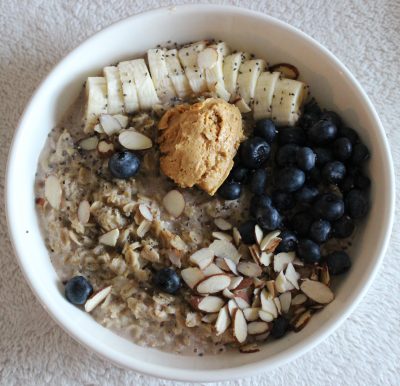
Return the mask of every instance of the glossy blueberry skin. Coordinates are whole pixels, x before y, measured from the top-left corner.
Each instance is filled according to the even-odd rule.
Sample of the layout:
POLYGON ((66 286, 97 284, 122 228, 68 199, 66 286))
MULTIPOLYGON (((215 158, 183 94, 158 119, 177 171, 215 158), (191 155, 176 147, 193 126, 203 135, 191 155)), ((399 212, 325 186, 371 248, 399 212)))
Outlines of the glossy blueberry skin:
POLYGON ((285 128, 281 128, 278 132, 278 142, 280 146, 282 146, 286 144, 293 144, 302 145, 305 143, 305 139, 306 137, 303 129, 299 127, 283 127, 285 128))
POLYGON ((89 281, 85 277, 81 276, 75 276, 68 281, 65 286, 65 295, 67 300, 71 303, 77 305, 81 305, 85 303, 89 297, 93 292, 93 288, 89 281))
POLYGON ((229 180, 234 181, 240 183, 246 183, 249 178, 249 174, 250 174, 248 169, 242 166, 238 165, 239 166, 234 166, 229 175, 229 180))
POLYGON ((239 198, 241 194, 242 190, 242 188, 240 184, 236 182, 232 181, 226 180, 221 186, 218 190, 218 195, 222 198, 226 200, 235 200, 239 198))
POLYGON ((297 168, 291 167, 281 169, 277 174, 276 181, 276 186, 279 190, 287 192, 294 192, 300 189, 304 185, 305 179, 305 175, 303 171, 297 168))
POLYGON ((297 247, 298 240, 297 237, 294 232, 287 230, 285 230, 280 233, 279 238, 283 239, 282 240, 279 244, 274 253, 276 254, 282 252, 288 252, 295 251, 297 247))
POLYGON ((278 318, 274 320, 270 335, 275 339, 279 339, 283 337, 285 335, 289 328, 289 322, 285 317, 281 316, 278 317, 278 318))
POLYGON ((304 171, 308 171, 315 167, 316 159, 316 155, 311 148, 307 147, 302 147, 297 151, 296 158, 296 163, 298 167, 304 171))
POLYGON ((298 243, 297 249, 297 253, 299 257, 307 263, 311 264, 316 263, 318 263, 321 259, 321 254, 319 245, 313 241, 309 239, 301 239, 298 243))
POLYGON ((327 120, 321 119, 314 125, 309 129, 308 133, 308 137, 311 143, 318 145, 325 145, 331 142, 336 138, 337 134, 337 128, 335 124, 331 120, 327 120))
POLYGON ((272 201, 270 197, 265 194, 261 194, 263 195, 255 195, 251 198, 250 205, 250 212, 251 216, 255 217, 256 216, 256 212, 258 208, 265 208, 272 205, 272 201))
POLYGON ((326 181, 333 184, 338 184, 339 182, 343 180, 346 174, 346 168, 344 164, 342 162, 338 161, 334 161, 326 163, 322 169, 322 176, 324 179, 326 181))
POLYGON ((135 175, 138 171, 140 167, 140 160, 136 154, 130 151, 122 151, 113 154, 110 158, 108 163, 108 167, 111 174, 116 178, 123 179, 127 179, 135 175))
POLYGON ((317 199, 313 205, 313 211, 316 217, 319 218, 325 219, 329 221, 334 221, 338 219, 343 216, 345 207, 344 202, 336 195, 332 193, 327 193, 322 195, 317 199))
POLYGON ((277 130, 275 125, 273 121, 269 119, 264 119, 257 121, 254 130, 254 136, 257 136, 263 138, 267 143, 272 144, 274 141, 277 135, 277 130))
POLYGON ((316 156, 316 165, 318 166, 322 166, 331 161, 333 161, 333 155, 331 149, 320 147, 316 147, 312 149, 315 152, 316 156))
POLYGON ((332 275, 339 275, 349 270, 351 266, 351 262, 350 258, 346 252, 342 251, 336 251, 326 256, 326 261, 329 272, 332 275))
POLYGON ((270 153, 270 146, 263 138, 257 137, 252 137, 243 142, 240 146, 240 155, 241 163, 246 167, 250 169, 256 169, 260 167, 268 160, 270 153))
POLYGON ((287 210, 292 209, 295 205, 295 201, 292 194, 290 193, 285 192, 281 191, 273 191, 271 195, 272 201, 274 206, 279 210, 287 210))
POLYGON ((238 228, 238 230, 241 236, 243 243, 249 245, 253 244, 256 242, 255 235, 255 229, 256 221, 252 220, 248 220, 240 225, 238 228))
POLYGON ((291 227, 296 233, 298 236, 303 237, 307 236, 311 225, 313 221, 313 219, 312 215, 308 212, 299 212, 294 215, 290 221, 291 227))
POLYGON ((347 127, 343 127, 339 129, 338 136, 348 138, 352 144, 353 145, 359 141, 359 137, 357 133, 354 129, 347 127))
POLYGON ((342 239, 345 238, 350 237, 353 232, 355 228, 355 226, 354 222, 349 216, 345 215, 339 219, 332 223, 332 233, 333 237, 342 239))
POLYGON ((326 242, 329 238, 331 231, 331 225, 329 221, 320 219, 315 221, 311 224, 311 225, 309 233, 310 238, 315 242, 319 244, 326 242))
POLYGON ((176 271, 171 268, 163 268, 155 273, 154 278, 154 285, 162 291, 170 294, 174 294, 180 289, 181 285, 181 281, 180 277, 176 272, 176 271))
POLYGON ((336 160, 342 161, 346 161, 347 160, 351 157, 352 153, 353 146, 351 140, 345 137, 340 137, 333 142, 332 146, 333 150, 333 154, 336 160))
POLYGON ((294 144, 286 144, 279 148, 276 154, 276 162, 279 166, 284 167, 288 166, 293 165, 296 163, 296 159, 297 151, 298 151, 300 147, 298 145, 294 144))
POLYGON ((307 204, 311 203, 318 197, 319 193, 319 191, 317 187, 313 185, 309 184, 308 184, 306 185, 305 185, 299 190, 294 193, 294 196, 296 200, 299 204, 307 204))
POLYGON ((324 111, 321 116, 321 119, 324 120, 328 120, 332 122, 337 128, 340 128, 342 125, 342 121, 340 117, 336 112, 332 111, 324 111))
POLYGON ((272 206, 267 206, 269 207, 262 208, 258 208, 256 212, 256 219, 259 226, 265 230, 270 231, 277 229, 281 226, 282 219, 277 209, 272 206))
POLYGON ((344 200, 345 204, 346 210, 350 217, 354 219, 360 219, 364 218, 367 214, 369 209, 369 201, 366 193, 358 189, 354 189, 347 193, 344 200))
POLYGON ((360 173, 355 176, 354 179, 354 186, 359 189, 361 190, 365 190, 369 188, 371 184, 371 182, 370 178, 366 176, 360 172, 360 173))
POLYGON ((370 157, 370 153, 368 149, 365 145, 361 143, 356 143, 353 148, 353 152, 352 156, 350 160, 352 164, 359 166, 360 166, 366 162, 370 157))
POLYGON ((355 177, 352 175, 347 174, 343 180, 339 183, 340 191, 341 189, 342 193, 346 193, 355 188, 355 177))
POLYGON ((257 169, 252 175, 250 181, 250 190, 253 194, 260 195, 264 193, 265 193, 266 185, 269 178, 269 173, 264 169, 257 169))

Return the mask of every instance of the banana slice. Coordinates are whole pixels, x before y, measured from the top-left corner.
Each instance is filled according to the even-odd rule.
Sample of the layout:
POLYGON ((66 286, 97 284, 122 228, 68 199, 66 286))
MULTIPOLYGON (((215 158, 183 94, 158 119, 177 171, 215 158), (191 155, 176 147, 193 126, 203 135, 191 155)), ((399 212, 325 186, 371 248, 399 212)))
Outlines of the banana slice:
POLYGON ((175 90, 173 86, 172 82, 169 76, 167 67, 165 59, 165 55, 166 49, 158 48, 148 50, 147 55, 151 76, 158 96, 162 103, 167 103, 176 96, 175 90))
POLYGON ((260 58, 256 60, 250 60, 246 61, 240 66, 238 76, 237 78, 238 88, 237 92, 247 105, 248 104, 251 108, 253 103, 255 92, 256 84, 260 73, 264 71, 266 67, 266 62, 260 58))
POLYGON ((154 86, 153 82, 150 76, 149 71, 145 62, 144 59, 138 59, 129 61, 134 78, 136 88, 138 96, 139 102, 140 110, 146 110, 151 109, 155 105, 160 103, 156 92, 154 86))
POLYGON ((204 69, 206 77, 207 86, 209 91, 215 92, 219 97, 225 99, 223 100, 229 101, 230 97, 230 93, 226 90, 224 80, 223 67, 223 63, 224 57, 228 55, 231 51, 228 45, 224 42, 219 42, 211 45, 198 54, 198 67, 204 69))
POLYGON ((228 56, 224 57, 223 72, 225 88, 231 95, 231 99, 235 99, 237 88, 237 80, 240 66, 246 61, 250 59, 250 54, 248 53, 237 52, 228 56))
POLYGON ((118 64, 118 68, 122 85, 123 96, 124 100, 125 112, 128 113, 133 113, 139 110, 139 101, 136 88, 134 74, 132 65, 129 61, 125 61, 118 64))
POLYGON ((256 120, 267 118, 271 118, 272 114, 272 101, 276 83, 281 75, 281 72, 262 72, 259 77, 256 86, 254 98, 253 113, 256 120))
POLYGON ((165 59, 168 72, 170 78, 173 84, 175 90, 178 97, 183 98, 191 94, 191 89, 187 78, 178 58, 178 52, 175 48, 170 50, 165 53, 165 59))
POLYGON ((86 92, 86 106, 84 118, 84 132, 87 133, 93 131, 93 127, 98 123, 98 117, 102 114, 107 113, 107 85, 106 81, 104 77, 87 77, 85 88, 86 92))
POLYGON ((121 80, 119 73, 118 68, 114 66, 108 66, 102 69, 107 83, 107 112, 110 114, 118 114, 124 112, 124 103, 121 80))
POLYGON ((179 59, 183 67, 193 93, 200 94, 207 90, 207 84, 205 74, 203 70, 199 69, 197 64, 198 54, 206 48, 207 41, 199 41, 188 46, 181 48, 178 52, 179 59))
POLYGON ((307 95, 308 87, 305 83, 295 80, 282 78, 277 80, 272 101, 272 119, 275 121, 277 125, 282 126, 286 125, 293 126, 297 121, 300 116, 300 109, 307 95))

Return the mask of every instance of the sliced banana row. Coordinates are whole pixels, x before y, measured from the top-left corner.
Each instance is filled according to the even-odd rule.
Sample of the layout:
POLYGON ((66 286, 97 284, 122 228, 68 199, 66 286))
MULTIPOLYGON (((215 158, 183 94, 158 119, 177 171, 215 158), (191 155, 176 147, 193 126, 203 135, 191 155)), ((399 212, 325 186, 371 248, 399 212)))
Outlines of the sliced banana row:
POLYGON ((210 43, 204 40, 176 49, 168 50, 164 48, 150 49, 147 53, 148 67, 144 59, 138 59, 120 62, 117 66, 108 66, 103 69, 104 77, 88 77, 86 84, 87 105, 85 115, 85 132, 92 131, 100 115, 106 113, 112 114, 131 113, 142 110, 147 110, 158 104, 169 104, 173 98, 185 98, 192 94, 198 95, 208 91, 227 101, 234 103, 244 113, 252 111, 256 120, 266 118, 274 120, 278 126, 294 125, 299 118, 302 105, 306 99, 308 88, 303 82, 286 78, 282 72, 268 72, 266 61, 261 59, 251 59, 249 53, 239 52, 232 53, 226 42, 210 43))

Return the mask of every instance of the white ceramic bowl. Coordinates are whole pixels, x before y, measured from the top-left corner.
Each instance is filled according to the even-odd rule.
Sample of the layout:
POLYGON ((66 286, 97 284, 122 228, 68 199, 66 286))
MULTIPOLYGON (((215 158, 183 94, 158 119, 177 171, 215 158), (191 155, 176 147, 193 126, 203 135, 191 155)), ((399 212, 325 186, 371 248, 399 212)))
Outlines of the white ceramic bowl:
POLYGON ((179 380, 210 381, 242 377, 280 365, 306 352, 334 331, 355 307, 370 284, 384 255, 391 231, 394 209, 394 181, 391 157, 383 128, 371 103, 359 84, 344 66, 322 46, 295 28, 265 15, 233 7, 195 5, 160 9, 125 19, 96 34, 83 43, 60 62, 43 82, 30 101, 17 128, 10 153, 7 174, 7 214, 11 237, 20 266, 34 293, 51 316, 75 339, 101 356, 121 366, 155 376, 179 380), (34 179, 38 157, 48 134, 78 94, 86 77, 97 72, 104 66, 124 59, 142 55, 147 49, 169 41, 184 42, 211 37, 229 42, 232 47, 251 52, 271 62, 289 62, 298 66, 304 79, 311 85, 312 92, 321 105, 338 111, 349 125, 357 129, 370 149, 372 156, 369 167, 372 178, 372 205, 368 220, 361 228, 352 251, 353 267, 335 287, 336 300, 315 316, 303 331, 265 345, 260 352, 248 356, 234 352, 218 356, 186 357, 140 347, 119 337, 98 324, 88 315, 66 301, 39 231, 34 202, 34 179))

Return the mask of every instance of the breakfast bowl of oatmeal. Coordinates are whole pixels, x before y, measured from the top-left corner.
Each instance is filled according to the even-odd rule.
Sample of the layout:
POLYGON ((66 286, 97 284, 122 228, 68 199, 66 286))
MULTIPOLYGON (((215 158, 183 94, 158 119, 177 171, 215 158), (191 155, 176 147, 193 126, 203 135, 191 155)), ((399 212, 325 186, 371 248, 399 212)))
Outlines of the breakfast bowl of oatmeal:
POLYGON ((50 73, 29 103, 16 132, 10 154, 7 173, 7 218, 17 258, 30 286, 49 314, 77 341, 116 364, 151 375, 178 380, 211 381, 241 377, 282 364, 316 345, 345 319, 363 295, 376 272, 390 236, 393 213, 393 169, 383 129, 371 103, 351 74, 324 48, 300 32, 270 17, 231 7, 207 6, 184 6, 153 11, 123 20, 93 36, 72 52, 50 73), (145 36, 140 35, 150 24, 158 26, 145 36))

